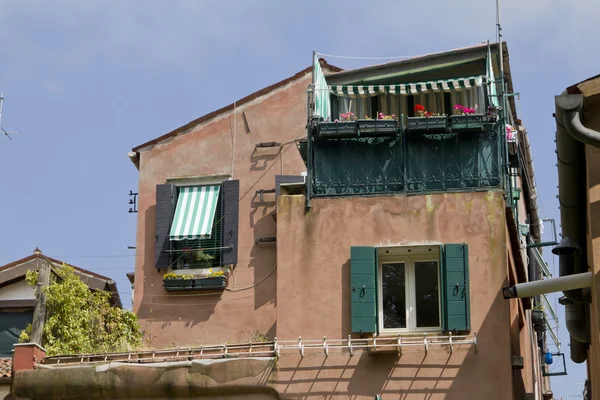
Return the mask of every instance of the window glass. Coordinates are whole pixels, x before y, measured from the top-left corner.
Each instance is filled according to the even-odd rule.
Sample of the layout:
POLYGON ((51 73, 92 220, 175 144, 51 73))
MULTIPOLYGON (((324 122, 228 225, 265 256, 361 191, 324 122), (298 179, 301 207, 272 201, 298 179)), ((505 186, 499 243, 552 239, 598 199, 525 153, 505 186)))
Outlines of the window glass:
POLYGON ((215 212, 210 238, 174 240, 171 241, 171 264, 173 269, 190 269, 215 267, 220 265, 221 251, 221 238, 222 206, 222 191, 220 191, 215 212))
POLYGON ((439 301, 438 278, 438 263, 435 261, 416 261, 414 264, 415 286, 416 314, 416 325, 418 328, 425 327, 436 327, 440 326, 439 319, 439 301))
POLYGON ((395 329, 407 327, 406 314, 406 295, 405 272, 405 263, 384 263, 382 266, 382 288, 383 310, 383 321, 384 329, 395 329))

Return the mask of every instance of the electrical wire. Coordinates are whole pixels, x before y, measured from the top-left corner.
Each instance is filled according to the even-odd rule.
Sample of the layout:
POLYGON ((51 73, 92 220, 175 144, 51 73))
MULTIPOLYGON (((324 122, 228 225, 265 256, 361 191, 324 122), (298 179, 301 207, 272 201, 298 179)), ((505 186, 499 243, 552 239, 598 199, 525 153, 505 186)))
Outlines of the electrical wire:
POLYGON ((268 278, 269 278, 272 273, 276 270, 277 265, 275 263, 275 265, 271 271, 262 279, 258 282, 253 285, 246 287, 238 289, 234 289, 226 288, 224 289, 231 292, 238 292, 246 290, 251 289, 257 286, 263 282, 268 278))

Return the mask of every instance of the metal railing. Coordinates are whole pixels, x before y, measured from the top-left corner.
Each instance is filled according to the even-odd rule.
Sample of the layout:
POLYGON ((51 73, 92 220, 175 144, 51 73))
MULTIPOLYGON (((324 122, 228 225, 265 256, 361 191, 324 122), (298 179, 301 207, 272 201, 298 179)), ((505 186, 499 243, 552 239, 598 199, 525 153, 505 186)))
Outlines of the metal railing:
POLYGON ((224 344, 193 347, 148 350, 99 354, 86 354, 64 355, 45 357, 40 364, 45 367, 54 367, 95 364, 110 362, 131 363, 135 364, 164 362, 187 361, 202 359, 211 359, 257 357, 277 357, 284 353, 288 354, 295 353, 303 357, 307 354, 321 354, 327 358, 331 353, 352 355, 356 352, 365 351, 372 353, 396 353, 401 355, 404 351, 410 348, 422 348, 426 353, 433 349, 447 349, 451 353, 465 346, 477 350, 477 336, 475 332, 469 335, 418 334, 390 336, 381 336, 370 338, 354 339, 350 336, 346 339, 329 339, 305 340, 300 337, 296 340, 277 340, 266 342, 253 342, 238 344, 224 344))

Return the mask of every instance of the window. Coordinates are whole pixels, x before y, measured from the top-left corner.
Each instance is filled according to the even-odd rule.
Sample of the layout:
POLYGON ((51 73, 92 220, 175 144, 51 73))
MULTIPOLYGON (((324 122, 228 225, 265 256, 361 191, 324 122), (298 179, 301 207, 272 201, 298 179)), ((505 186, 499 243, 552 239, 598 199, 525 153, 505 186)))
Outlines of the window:
POLYGON ((486 113, 486 93, 483 85, 449 92, 437 91, 428 91, 404 95, 389 93, 358 96, 331 95, 332 115, 332 120, 338 119, 339 115, 351 111, 359 120, 367 117, 376 118, 378 113, 381 112, 387 115, 395 114, 399 120, 401 115, 408 117, 415 117, 414 108, 415 104, 421 104, 431 113, 450 116, 454 114, 454 106, 458 104, 475 109, 477 113, 486 113))
POLYGON ((155 268, 204 268, 236 264, 237 259, 239 180, 228 180, 218 184, 188 186, 168 184, 157 185, 156 199, 155 268))
POLYGON ((389 331, 413 331, 424 330, 429 331, 441 329, 440 306, 439 253, 439 246, 433 247, 417 247, 396 249, 396 254, 391 256, 384 253, 391 250, 379 249, 378 283, 379 287, 378 294, 379 325, 382 332, 389 331))
MULTIPOLYGON (((214 215, 210 229, 210 235, 206 235, 207 237, 196 239, 171 240, 171 264, 173 269, 185 269, 206 268, 216 266, 220 266, 221 250, 221 239, 222 205, 221 190, 219 190, 216 200, 216 204, 214 208, 214 215)), ((180 192, 182 188, 178 188, 180 192)))
POLYGON ((376 247, 361 246, 351 247, 351 317, 352 332, 361 333, 384 333, 470 331, 470 310, 468 262, 468 244, 446 244, 403 247, 376 247))

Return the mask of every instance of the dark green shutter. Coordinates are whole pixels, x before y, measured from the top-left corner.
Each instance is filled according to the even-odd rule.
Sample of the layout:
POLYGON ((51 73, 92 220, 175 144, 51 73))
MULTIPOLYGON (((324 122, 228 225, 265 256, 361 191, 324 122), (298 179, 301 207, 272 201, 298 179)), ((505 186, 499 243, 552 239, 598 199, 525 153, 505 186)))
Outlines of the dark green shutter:
POLYGON ((25 311, 23 312, 0 312, 0 357, 12 357, 13 345, 18 343, 19 336, 21 333, 26 328, 28 324, 32 323, 33 317, 33 311, 25 311))
POLYGON ((442 261, 443 261, 442 277, 443 293, 443 310, 442 314, 444 318, 443 325, 444 331, 470 331, 470 310, 469 287, 468 254, 468 244, 444 244, 442 261))
POLYGON ((239 180, 229 180, 223 182, 222 191, 222 236, 221 245, 223 248, 221 254, 221 265, 235 265, 238 261, 238 231, 239 209, 239 180))
POLYGON ((373 247, 351 247, 351 308, 352 332, 367 333, 375 333, 377 330, 377 301, 376 268, 377 264, 376 259, 376 249, 373 247))
POLYGON ((169 238, 170 230, 175 211, 177 200, 177 186, 169 184, 160 184, 156 186, 156 200, 155 215, 156 219, 155 232, 155 268, 168 268, 171 262, 171 258, 168 250, 170 250, 170 242, 169 238))

